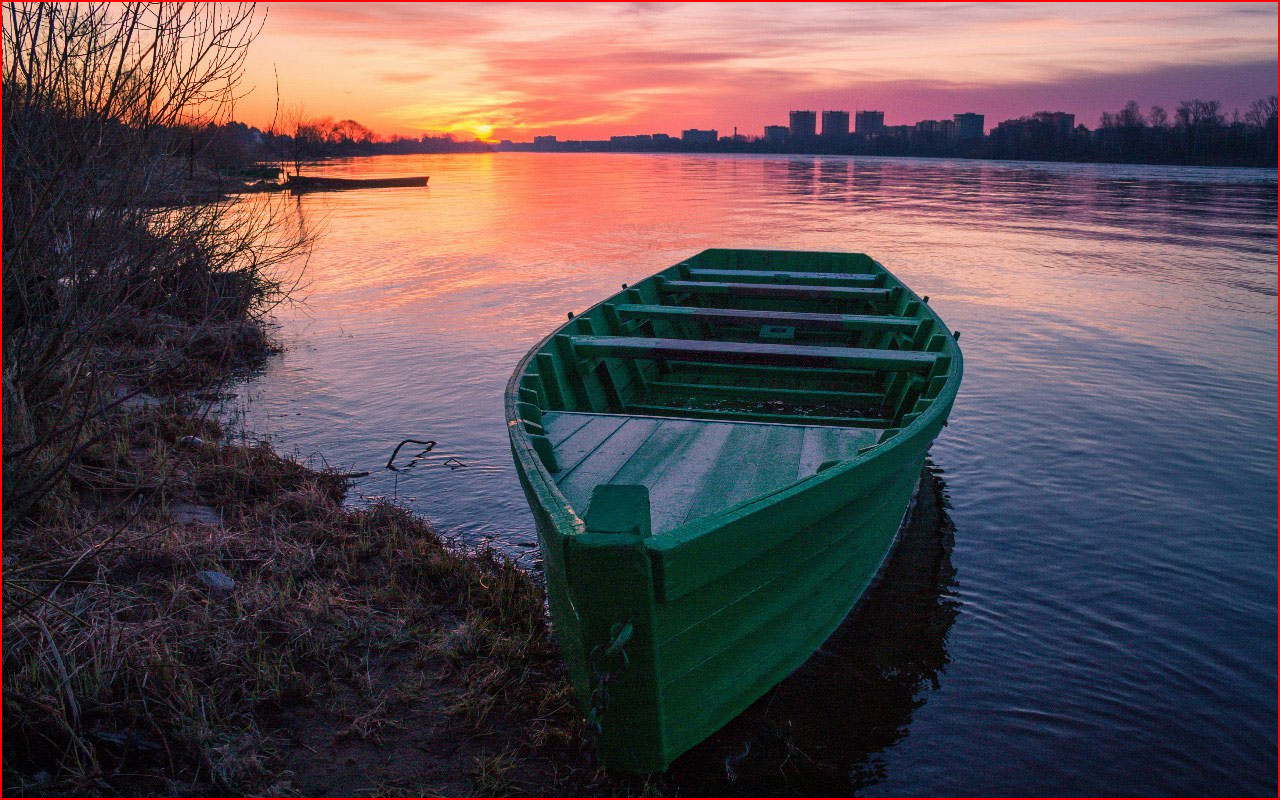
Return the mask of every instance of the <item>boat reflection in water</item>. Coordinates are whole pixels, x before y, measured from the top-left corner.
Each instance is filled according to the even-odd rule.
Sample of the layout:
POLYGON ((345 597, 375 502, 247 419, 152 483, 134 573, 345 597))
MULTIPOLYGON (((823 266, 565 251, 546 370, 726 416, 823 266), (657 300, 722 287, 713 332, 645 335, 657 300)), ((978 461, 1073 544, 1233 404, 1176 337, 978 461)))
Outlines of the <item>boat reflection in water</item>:
POLYGON ((673 763, 667 778, 682 795, 793 796, 846 794, 876 783, 884 774, 877 755, 907 735, 913 712, 924 704, 928 691, 939 688, 948 659, 946 636, 958 613, 959 601, 954 597, 955 569, 950 558, 955 539, 941 470, 929 462, 922 476, 916 503, 880 578, 836 632, 803 666, 714 735, 673 763))

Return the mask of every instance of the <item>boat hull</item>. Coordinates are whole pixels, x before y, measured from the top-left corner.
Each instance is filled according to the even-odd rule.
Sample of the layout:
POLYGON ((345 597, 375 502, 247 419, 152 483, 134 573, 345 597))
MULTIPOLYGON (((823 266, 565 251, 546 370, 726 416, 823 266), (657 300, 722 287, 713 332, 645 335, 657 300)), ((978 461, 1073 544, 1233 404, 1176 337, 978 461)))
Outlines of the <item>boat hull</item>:
POLYGON ((899 305, 930 316, 947 341, 934 340, 932 349, 949 360, 939 365, 952 380, 930 373, 941 389, 908 404, 909 418, 854 457, 824 464, 817 472, 786 487, 664 532, 585 523, 591 512, 574 508, 559 491, 545 452, 538 452, 539 424, 529 417, 530 375, 551 370, 549 358, 566 326, 533 349, 519 365, 508 387, 507 410, 514 461, 537 525, 553 627, 581 710, 596 733, 597 748, 609 768, 634 772, 657 772, 729 721, 805 661, 840 624, 874 580, 891 549, 911 499, 928 450, 950 414, 960 373, 960 354, 942 323, 906 288, 899 305))
MULTIPOLYGON (((561 649, 583 714, 591 716, 593 680, 579 607, 587 609, 626 589, 652 596, 636 604, 650 612, 646 627, 631 638, 633 651, 652 641, 646 653, 630 653, 631 665, 611 677, 611 707, 603 708, 599 748, 610 768, 634 772, 664 771, 672 760, 720 728, 804 662, 826 640, 862 597, 890 552, 916 486, 932 436, 923 435, 891 460, 865 463, 847 474, 780 501, 753 519, 736 522, 734 537, 770 539, 775 545, 716 580, 673 598, 662 598, 652 577, 653 555, 622 546, 602 557, 610 566, 602 581, 587 581, 575 574, 576 605, 564 557, 566 538, 554 515, 539 503, 529 475, 520 469, 520 479, 535 515, 555 636, 561 649), (623 587, 619 574, 624 559, 630 572, 648 575, 648 586, 623 587), (619 719, 630 711, 624 705, 655 709, 643 719, 619 719)), ((624 613, 609 621, 639 620, 642 616, 624 613)))

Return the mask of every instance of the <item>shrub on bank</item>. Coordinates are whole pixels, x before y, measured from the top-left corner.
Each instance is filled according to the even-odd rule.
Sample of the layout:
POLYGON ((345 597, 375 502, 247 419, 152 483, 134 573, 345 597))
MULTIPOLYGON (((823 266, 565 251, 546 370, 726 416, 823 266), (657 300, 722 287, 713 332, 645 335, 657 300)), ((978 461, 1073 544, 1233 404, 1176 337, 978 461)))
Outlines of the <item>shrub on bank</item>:
POLYGON ((195 130, 226 120, 236 95, 243 60, 261 19, 252 6, 136 4, 112 5, 6 4, 3 32, 3 295, 4 417, 10 428, 3 442, 5 538, 66 482, 67 470, 92 443, 88 431, 106 436, 102 422, 125 395, 204 388, 271 350, 261 324, 264 313, 289 294, 289 279, 310 241, 298 213, 265 195, 234 203, 210 194, 197 177, 210 171, 192 145, 195 130))

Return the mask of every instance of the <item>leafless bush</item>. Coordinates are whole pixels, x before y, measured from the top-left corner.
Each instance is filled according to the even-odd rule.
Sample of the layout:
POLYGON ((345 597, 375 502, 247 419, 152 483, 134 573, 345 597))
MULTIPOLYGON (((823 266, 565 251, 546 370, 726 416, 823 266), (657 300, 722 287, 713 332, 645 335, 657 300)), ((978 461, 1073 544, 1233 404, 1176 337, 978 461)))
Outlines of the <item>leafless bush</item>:
POLYGON ((203 164, 195 131, 228 119, 241 86, 245 55, 262 22, 252 4, 3 4, 3 289, 4 417, 9 426, 4 442, 4 536, 34 513, 89 442, 104 435, 103 416, 123 392, 170 390, 215 376, 264 349, 260 316, 288 293, 287 277, 310 241, 302 220, 284 199, 264 194, 236 202, 222 196, 217 175, 203 164))

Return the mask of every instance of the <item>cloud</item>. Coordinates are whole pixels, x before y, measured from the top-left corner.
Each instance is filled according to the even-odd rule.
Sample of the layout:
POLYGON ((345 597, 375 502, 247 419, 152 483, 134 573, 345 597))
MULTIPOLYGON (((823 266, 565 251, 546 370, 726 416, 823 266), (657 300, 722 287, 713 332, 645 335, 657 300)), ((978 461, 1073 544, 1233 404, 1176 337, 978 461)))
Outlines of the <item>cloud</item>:
POLYGON ((971 109, 988 114, 988 122, 1049 107, 1074 111, 1083 122, 1131 97, 1144 104, 1177 102, 1180 92, 1219 97, 1228 108, 1275 88, 1276 14, 1275 5, 869 4, 639 4, 350 5, 300 4, 275 5, 250 67, 259 85, 272 86, 271 69, 278 66, 285 100, 296 94, 316 113, 355 117, 384 133, 494 124, 498 136, 548 132, 581 137, 713 126, 758 130, 763 124, 784 120, 788 107, 882 108, 899 123, 971 109))
POLYGON ((395 41, 416 44, 442 39, 454 41, 469 40, 503 29, 503 21, 496 15, 479 13, 473 8, 442 3, 427 5, 388 3, 304 3, 273 4, 268 12, 271 35, 307 39, 336 39, 349 42, 382 42, 395 41))
POLYGON ((396 84, 408 84, 421 83, 429 77, 419 72, 380 72, 377 77, 381 81, 385 83, 396 84))

